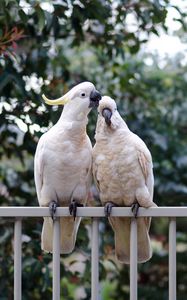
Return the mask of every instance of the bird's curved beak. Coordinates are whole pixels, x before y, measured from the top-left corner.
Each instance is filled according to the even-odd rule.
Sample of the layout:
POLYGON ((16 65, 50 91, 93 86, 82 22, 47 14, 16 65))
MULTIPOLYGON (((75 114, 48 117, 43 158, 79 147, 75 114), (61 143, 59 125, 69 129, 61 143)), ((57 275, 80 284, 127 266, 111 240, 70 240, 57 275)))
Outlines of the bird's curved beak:
POLYGON ((96 90, 93 90, 90 95, 90 102, 89 107, 91 108, 95 108, 99 106, 99 102, 101 99, 102 98, 100 93, 96 90))
POLYGON ((57 99, 53 100, 49 99, 43 94, 42 97, 46 104, 51 105, 64 105, 70 101, 67 94, 66 94, 63 96, 57 99))
POLYGON ((110 126, 111 124, 112 111, 108 108, 104 108, 102 111, 102 115, 104 118, 107 125, 110 126))

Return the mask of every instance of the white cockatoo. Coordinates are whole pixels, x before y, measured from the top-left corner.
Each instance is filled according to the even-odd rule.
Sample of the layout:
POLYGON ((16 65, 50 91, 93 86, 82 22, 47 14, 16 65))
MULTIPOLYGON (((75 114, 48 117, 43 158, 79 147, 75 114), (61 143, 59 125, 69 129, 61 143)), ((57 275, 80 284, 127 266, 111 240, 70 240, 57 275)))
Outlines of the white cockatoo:
MULTIPOLYGON (((130 225, 131 219, 127 217, 114 217, 110 216, 113 206, 131 206, 136 218, 139 206, 146 208, 156 206, 153 200, 153 192, 154 180, 152 166, 152 160, 151 155, 146 145, 137 135, 130 131, 127 125, 118 113, 115 101, 108 96, 104 96, 100 102, 98 109, 98 117, 95 137, 96 143, 93 149, 93 175, 100 194, 101 201, 105 208, 105 213, 108 217, 115 234, 115 251, 118 260, 124 263, 130 263, 130 225)), ((147 217, 143 218, 137 218, 138 234, 138 262, 144 262, 151 258, 152 252, 150 244, 149 231, 151 219, 147 217)))
POLYGON ((69 206, 70 213, 72 216, 60 218, 61 238, 61 253, 70 253, 74 248, 77 232, 80 222, 80 218, 76 216, 76 210, 78 206, 82 206, 86 204, 91 181, 92 149, 91 142, 86 132, 87 120, 87 116, 92 107, 97 107, 101 98, 100 94, 95 88, 93 84, 89 82, 83 82, 72 88, 68 93, 56 100, 50 100, 43 95, 45 102, 50 105, 64 105, 63 111, 59 120, 49 131, 42 135, 38 143, 35 155, 34 168, 36 189, 39 205, 50 209, 51 217, 45 217, 42 232, 42 249, 48 252, 52 252, 53 220, 57 206, 69 206))

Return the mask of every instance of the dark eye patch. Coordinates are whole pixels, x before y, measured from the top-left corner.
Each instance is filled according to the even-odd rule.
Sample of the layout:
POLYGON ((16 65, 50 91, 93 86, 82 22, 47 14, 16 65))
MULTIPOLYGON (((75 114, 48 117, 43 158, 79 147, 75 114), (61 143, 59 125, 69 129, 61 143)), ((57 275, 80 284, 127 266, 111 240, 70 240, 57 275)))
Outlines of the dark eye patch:
POLYGON ((84 96, 87 94, 83 93, 81 95, 82 97, 86 97, 84 96))

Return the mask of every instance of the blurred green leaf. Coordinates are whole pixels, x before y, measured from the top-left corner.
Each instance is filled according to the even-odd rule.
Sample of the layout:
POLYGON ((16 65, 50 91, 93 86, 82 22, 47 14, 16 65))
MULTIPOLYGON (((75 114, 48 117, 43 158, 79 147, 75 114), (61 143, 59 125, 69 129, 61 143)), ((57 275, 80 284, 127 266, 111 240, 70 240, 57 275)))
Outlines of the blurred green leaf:
POLYGON ((27 22, 28 18, 29 17, 25 14, 24 10, 20 9, 19 11, 19 15, 22 22, 25 23, 27 22))
POLYGON ((45 23, 45 14, 43 10, 42 10, 40 6, 38 6, 36 7, 36 11, 38 18, 38 23, 39 31, 42 31, 44 29, 45 23))

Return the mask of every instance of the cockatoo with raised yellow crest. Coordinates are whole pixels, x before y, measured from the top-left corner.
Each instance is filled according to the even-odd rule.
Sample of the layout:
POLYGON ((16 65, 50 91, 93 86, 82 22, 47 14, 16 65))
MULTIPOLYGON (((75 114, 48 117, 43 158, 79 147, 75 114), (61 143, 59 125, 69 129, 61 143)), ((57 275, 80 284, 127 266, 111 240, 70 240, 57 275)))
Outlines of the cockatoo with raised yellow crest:
MULTIPOLYGON (((152 157, 146 145, 137 135, 130 131, 127 125, 118 112, 115 101, 108 96, 104 96, 100 102, 98 109, 98 117, 95 137, 96 143, 93 149, 93 175, 100 194, 100 198, 105 210, 105 214, 109 217, 109 221, 114 231, 115 243, 115 251, 118 260, 124 263, 130 263, 130 227, 131 219, 127 217, 111 217, 112 207, 119 206, 130 206, 136 218, 139 206, 146 208, 156 206, 153 200, 153 191, 154 181, 152 165, 152 157)), ((150 259, 152 252, 150 244, 149 232, 151 219, 147 217, 137 218, 138 234, 138 262, 144 262, 150 259)))
POLYGON ((90 140, 86 133, 87 117, 92 107, 97 107, 101 98, 100 94, 95 88, 93 84, 89 82, 83 82, 72 88, 68 93, 56 100, 51 100, 42 95, 45 102, 50 105, 65 105, 60 118, 56 124, 41 136, 36 149, 34 165, 35 181, 36 188, 39 205, 45 207, 49 207, 51 217, 45 217, 42 232, 42 249, 48 252, 52 252, 53 228, 53 221, 57 206, 69 206, 69 211, 72 216, 60 218, 61 238, 61 253, 70 253, 74 249, 77 232, 80 222, 80 217, 76 217, 76 211, 78 206, 82 206, 86 204, 91 181, 92 148, 90 140))

